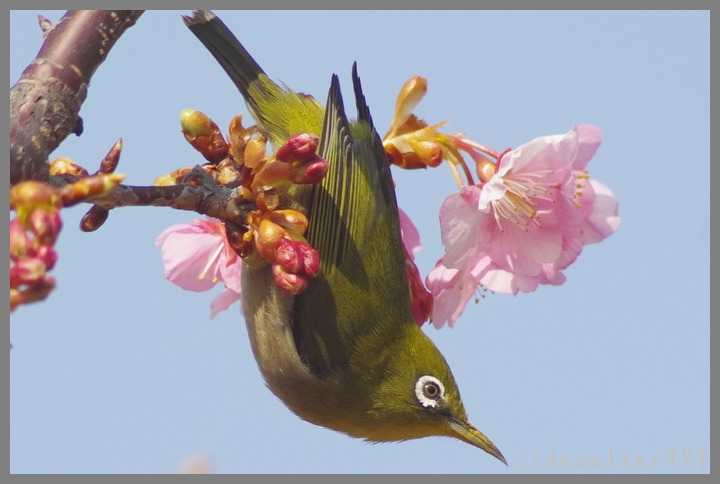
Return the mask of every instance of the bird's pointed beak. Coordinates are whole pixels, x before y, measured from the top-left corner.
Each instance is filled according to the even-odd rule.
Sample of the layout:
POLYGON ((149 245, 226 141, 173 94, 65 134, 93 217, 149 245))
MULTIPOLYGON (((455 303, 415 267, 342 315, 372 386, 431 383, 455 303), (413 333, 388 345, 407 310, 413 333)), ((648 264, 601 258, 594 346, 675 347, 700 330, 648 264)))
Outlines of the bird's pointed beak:
POLYGON ((495 457, 506 465, 508 465, 506 460, 500 451, 490 439, 472 425, 466 421, 452 418, 450 421, 450 427, 455 433, 456 437, 468 443, 481 449, 495 457))

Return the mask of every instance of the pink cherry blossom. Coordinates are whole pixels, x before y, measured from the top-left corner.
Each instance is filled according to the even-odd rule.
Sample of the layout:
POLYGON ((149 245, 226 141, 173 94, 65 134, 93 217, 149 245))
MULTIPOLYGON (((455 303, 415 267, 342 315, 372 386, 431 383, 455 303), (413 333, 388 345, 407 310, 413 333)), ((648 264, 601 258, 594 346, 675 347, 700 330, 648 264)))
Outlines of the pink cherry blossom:
POLYGON ((210 315, 211 319, 214 319, 216 315, 223 311, 227 309, 235 302, 240 301, 241 297, 241 293, 235 291, 230 289, 226 288, 212 301, 211 306, 211 313, 210 315))
POLYGON ((476 280, 468 269, 447 268, 440 260, 437 265, 428 275, 426 279, 426 284, 433 296, 431 323, 438 329, 447 323, 451 328, 462 313, 466 305, 475 292, 477 287, 476 280))
POLYGON ((191 223, 174 225, 165 230, 157 239, 156 244, 161 247, 165 275, 172 282, 185 290, 196 291, 207 291, 219 282, 223 282, 226 289, 211 303, 211 317, 224 310, 233 302, 241 298, 241 272, 242 260, 227 242, 224 225, 217 219, 200 220, 195 218, 191 223))
POLYGON ((510 294, 533 291, 541 284, 562 284, 566 278, 561 271, 569 266, 581 252, 584 246, 604 239, 618 229, 620 224, 615 196, 607 187, 590 178, 585 168, 601 143, 601 130, 595 126, 580 125, 563 135, 538 138, 505 153, 489 171, 484 167, 483 174, 488 174, 478 185, 464 186, 445 200, 440 209, 442 240, 446 250, 441 262, 428 277, 427 283, 435 298, 433 324, 453 323, 479 284, 492 291, 510 294))
POLYGON ((421 247, 419 231, 406 213, 401 209, 399 209, 399 217, 402 240, 408 254, 414 259, 414 254, 419 251, 421 247))

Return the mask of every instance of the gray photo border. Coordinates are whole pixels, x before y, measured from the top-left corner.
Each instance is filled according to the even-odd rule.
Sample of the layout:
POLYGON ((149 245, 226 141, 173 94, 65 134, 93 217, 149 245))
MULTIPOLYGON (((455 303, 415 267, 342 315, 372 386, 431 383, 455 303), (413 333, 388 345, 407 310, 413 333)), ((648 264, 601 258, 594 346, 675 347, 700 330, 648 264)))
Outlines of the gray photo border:
MULTIPOLYGON (((309 475, 301 476, 283 475, 10 475, 9 444, 9 377, 10 359, 9 332, 9 301, 2 299, 3 342, 0 346, 0 388, 4 392, 0 402, 0 428, 2 435, 0 458, 0 481, 10 483, 49 482, 60 484, 148 482, 269 482, 318 483, 381 481, 422 483, 427 482, 510 482, 521 481, 539 483, 596 483, 612 481, 617 483, 672 482, 711 482, 712 471, 718 465, 717 452, 710 452, 711 475, 541 475, 479 475, 424 476, 420 475, 367 476, 309 475)), ((632 1, 502 0, 476 2, 445 0, 440 4, 436 1, 404 0, 367 0, 362 3, 345 1, 313 0, 247 0, 242 2, 220 1, 173 2, 172 8, 255 9, 438 9, 442 4, 442 9, 551 9, 686 10, 705 10, 711 12, 711 46, 717 40, 718 16, 712 16, 713 1, 632 1)), ((59 5, 45 1, 10 0, 3 5, 3 14, 0 18, 0 45, 9 46, 9 11, 14 9, 33 10, 67 8, 69 3, 73 8, 114 8, 118 2, 74 1, 59 5)), ((712 49, 711 57, 711 84, 715 88, 711 109, 711 125, 718 126, 717 60, 719 49, 712 49)), ((155 0, 143 2, 124 2, 122 8, 166 9, 166 3, 155 0)), ((9 146, 9 118, 1 117, 0 140, 3 147, 9 146)), ((0 65, 4 79, 8 79, 9 47, 3 47, 2 51, 3 61, 0 65)), ((717 246, 717 211, 711 217, 711 248, 717 246)), ((715 449, 718 421, 717 415, 711 419, 711 449, 715 449)), ((711 288, 715 286, 718 258, 711 255, 711 288)), ((720 339, 711 337, 711 368, 715 360, 720 339)), ((0 177, 0 190, 5 198, 9 189, 8 175, 0 177)), ((711 321, 718 321, 717 304, 713 301, 711 305, 711 321)), ((9 98, 6 94, 1 101, 5 113, 9 112, 9 98)), ((711 159, 718 159, 717 142, 711 146, 711 159)), ((9 237, 1 237, 2 250, 8 251, 9 237)), ((717 179, 718 168, 711 165, 711 183, 717 179)), ((718 402, 716 384, 711 390, 711 401, 718 402)), ((720 200, 714 190, 711 196, 712 207, 720 200)), ((3 225, 8 228, 10 212, 6 212, 7 221, 3 225)), ((8 167, 5 163, 4 172, 8 173, 8 167)), ((714 414, 717 407, 710 405, 714 414)))

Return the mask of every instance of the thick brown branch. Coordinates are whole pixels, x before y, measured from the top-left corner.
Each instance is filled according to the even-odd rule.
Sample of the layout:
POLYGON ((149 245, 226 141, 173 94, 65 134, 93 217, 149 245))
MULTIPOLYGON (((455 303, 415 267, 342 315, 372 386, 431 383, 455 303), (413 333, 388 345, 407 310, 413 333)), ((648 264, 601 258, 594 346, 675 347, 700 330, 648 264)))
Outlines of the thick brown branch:
POLYGON ((10 92, 10 178, 12 184, 28 179, 48 180, 47 160, 50 153, 71 133, 80 134, 81 123, 78 113, 87 95, 87 89, 91 78, 97 68, 105 59, 110 49, 125 30, 134 24, 143 11, 70 11, 49 31, 36 58, 25 70, 10 92))

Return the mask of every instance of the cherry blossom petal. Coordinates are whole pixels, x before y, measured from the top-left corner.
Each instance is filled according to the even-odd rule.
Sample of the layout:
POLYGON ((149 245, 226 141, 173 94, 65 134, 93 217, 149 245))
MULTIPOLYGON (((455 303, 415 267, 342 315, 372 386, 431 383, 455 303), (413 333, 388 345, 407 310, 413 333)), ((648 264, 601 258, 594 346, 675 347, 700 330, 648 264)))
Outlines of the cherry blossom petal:
POLYGON ((440 328, 447 323, 451 328, 463 311, 467 303, 476 290, 476 283, 469 271, 449 268, 440 263, 429 273, 426 279, 426 285, 433 295, 434 300, 431 321, 436 328, 440 328))
POLYGON ((414 254, 421 249, 421 245, 419 231, 406 213, 401 209, 399 209, 399 217, 402 241, 406 248, 408 254, 414 259, 414 254))
POLYGON ((595 193, 595 202, 593 206, 594 210, 582 226, 584 236, 585 244, 597 243, 604 239, 619 229, 620 225, 620 218, 618 214, 618 203, 615 196, 607 186, 595 180, 589 180, 595 193))
POLYGON ((573 168, 577 170, 583 170, 595 154, 601 143, 601 139, 602 131, 599 127, 591 125, 579 125, 574 128, 578 136, 577 143, 577 151, 573 165, 573 168))
POLYGON ((241 297, 241 294, 230 289, 226 288, 212 301, 211 306, 211 313, 210 315, 211 319, 215 318, 217 314, 227 309, 231 305, 237 301, 240 301, 241 297))
POLYGON ((158 240, 157 244, 161 246, 165 275, 172 282, 185 290, 196 291, 207 291, 219 281, 214 275, 218 271, 217 262, 211 262, 218 259, 217 253, 223 249, 222 243, 213 235, 205 233, 197 233, 191 229, 184 227, 176 231, 164 232, 158 240))
POLYGON ((453 193, 445 199, 440 208, 440 219, 442 240, 446 250, 443 260, 446 267, 462 267, 471 263, 478 251, 489 242, 489 235, 487 227, 495 223, 491 214, 483 212, 477 209, 481 192, 477 186, 461 187, 459 192, 453 193))
POLYGON ((227 242, 223 223, 215 219, 202 220, 197 219, 188 224, 173 225, 161 233, 155 244, 161 247, 165 274, 169 280, 185 290, 198 291, 207 291, 221 280, 226 286, 237 293, 241 293, 240 277, 241 260, 227 242))
POLYGON ((237 293, 241 293, 242 290, 241 285, 241 271, 242 263, 240 258, 234 253, 234 257, 230 259, 225 259, 221 259, 218 269, 220 276, 219 278, 224 282, 227 288, 237 293))

